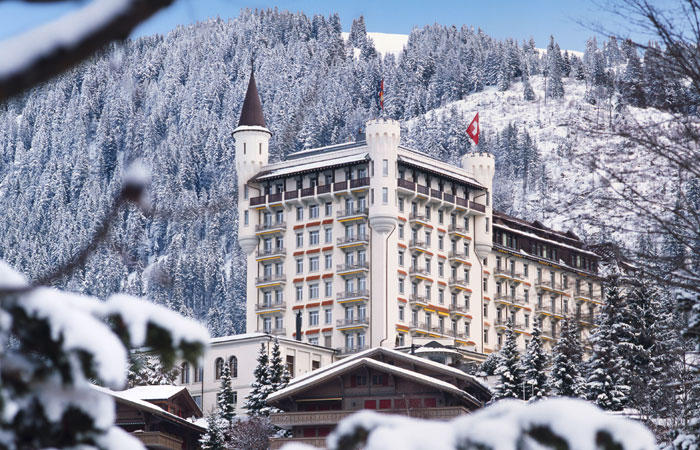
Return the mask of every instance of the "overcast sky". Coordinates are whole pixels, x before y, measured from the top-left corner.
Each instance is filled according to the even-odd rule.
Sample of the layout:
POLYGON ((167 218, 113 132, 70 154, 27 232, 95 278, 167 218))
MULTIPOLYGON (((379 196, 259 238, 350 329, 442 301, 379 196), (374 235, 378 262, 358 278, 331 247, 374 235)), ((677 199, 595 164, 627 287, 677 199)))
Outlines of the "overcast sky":
MULTIPOLYGON (((589 28, 578 23, 602 22, 606 26, 624 33, 618 19, 613 19, 609 13, 599 10, 593 0, 424 0, 405 1, 385 0, 348 0, 344 1, 302 0, 283 0, 273 1, 253 0, 244 2, 229 0, 176 0, 173 6, 163 11, 136 29, 132 37, 158 33, 165 33, 179 25, 184 25, 218 16, 225 18, 235 17, 242 8, 269 8, 277 6, 281 10, 302 11, 309 15, 339 13, 342 21, 344 31, 349 31, 353 18, 364 15, 368 31, 407 34, 415 27, 435 23, 460 26, 464 24, 482 28, 487 34, 500 39, 512 37, 520 41, 533 36, 538 47, 545 47, 552 33, 562 49, 583 50, 587 38, 594 34, 589 28)), ((14 0, 0 2, 0 39, 4 39, 81 6, 87 0, 62 2, 57 5, 42 3, 27 4, 14 0)))

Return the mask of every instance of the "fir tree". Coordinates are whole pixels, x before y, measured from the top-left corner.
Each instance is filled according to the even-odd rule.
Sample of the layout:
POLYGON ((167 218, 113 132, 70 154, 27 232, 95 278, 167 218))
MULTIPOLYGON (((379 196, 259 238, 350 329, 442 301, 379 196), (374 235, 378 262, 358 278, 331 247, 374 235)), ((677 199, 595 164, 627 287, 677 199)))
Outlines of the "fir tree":
POLYGON ((268 376, 271 392, 275 392, 287 386, 291 377, 287 368, 282 359, 280 349, 279 342, 276 338, 273 344, 268 376))
POLYGON ((578 327, 575 321, 569 320, 565 320, 562 325, 562 334, 552 350, 552 364, 550 385, 552 389, 552 395, 577 398, 583 396, 584 385, 585 381, 581 374, 582 354, 583 353, 581 343, 578 334, 578 327))
POLYGON ((506 398, 522 398, 522 379, 519 362, 520 356, 517 347, 516 336, 512 329, 512 325, 509 325, 505 333, 505 341, 499 352, 499 364, 495 372, 498 377, 498 383, 495 390, 494 400, 498 400, 506 398))
POLYGON ((170 385, 174 384, 181 371, 176 367, 167 371, 158 356, 135 353, 131 355, 131 363, 127 377, 127 383, 128 387, 151 385, 170 385))
POLYGON ((227 446, 225 440, 226 433, 228 425, 228 422, 222 418, 218 412, 215 412, 207 416, 207 429, 200 439, 201 450, 227 450, 227 446))
POLYGON ((500 352, 495 352, 489 354, 483 363, 480 365, 478 373, 482 376, 490 376, 494 375, 497 368, 499 364, 499 356, 500 352))
POLYGON ((232 423, 235 413, 234 393, 232 388, 232 384, 230 368, 228 364, 224 364, 221 376, 221 380, 219 394, 217 401, 218 410, 221 417, 223 419, 230 425, 232 423))
POLYGON ((261 342, 261 347, 257 359, 257 365, 254 371, 254 380, 251 391, 246 398, 246 408, 249 416, 269 416, 270 409, 266 402, 267 398, 271 391, 269 376, 269 360, 265 344, 261 342))
POLYGON ((523 96, 524 100, 528 101, 532 101, 536 99, 534 91, 530 83, 529 76, 525 70, 522 77, 523 81, 523 96))
POLYGON ((550 43, 547 50, 547 81, 546 96, 549 98, 562 98, 564 95, 564 89, 562 79, 562 73, 561 54, 557 44, 555 46, 553 35, 550 38, 550 43))
POLYGON ((524 397, 530 401, 535 401, 543 399, 549 395, 549 389, 547 375, 546 371, 547 367, 547 355, 543 348, 541 338, 541 331, 539 326, 535 326, 533 330, 532 336, 527 346, 525 354, 522 360, 522 365, 521 369, 523 378, 524 392, 524 397))
POLYGON ((617 318, 617 310, 623 310, 623 299, 618 275, 613 275, 608 283, 605 302, 598 320, 597 326, 593 331, 591 339, 593 350, 592 356, 588 361, 588 376, 586 386, 586 397, 603 409, 613 411, 621 411, 628 400, 629 387, 623 383, 628 379, 626 363, 621 357, 618 348, 626 344, 617 339, 620 334, 616 329, 619 324, 615 322, 617 318))

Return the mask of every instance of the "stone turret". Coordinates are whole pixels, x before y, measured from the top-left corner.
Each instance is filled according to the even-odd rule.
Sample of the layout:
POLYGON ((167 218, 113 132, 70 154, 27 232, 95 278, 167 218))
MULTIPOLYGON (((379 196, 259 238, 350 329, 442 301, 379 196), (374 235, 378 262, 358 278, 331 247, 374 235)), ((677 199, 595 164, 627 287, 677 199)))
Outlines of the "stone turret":
POLYGON ((475 221, 474 240, 475 251, 480 258, 486 258, 492 250, 492 195, 493 179, 495 171, 495 160, 492 154, 484 152, 468 153, 462 157, 462 167, 466 170, 471 172, 473 176, 486 190, 483 192, 477 192, 472 200, 478 203, 485 205, 485 214, 476 216, 475 221))

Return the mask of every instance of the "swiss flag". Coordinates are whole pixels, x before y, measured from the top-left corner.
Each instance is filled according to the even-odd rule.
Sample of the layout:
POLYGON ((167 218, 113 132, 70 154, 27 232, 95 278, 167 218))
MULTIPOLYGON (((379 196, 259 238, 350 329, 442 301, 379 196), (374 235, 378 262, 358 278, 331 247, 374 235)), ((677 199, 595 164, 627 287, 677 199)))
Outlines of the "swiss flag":
POLYGON ((475 145, 478 145, 479 139, 479 116, 478 111, 475 116, 467 128, 467 133, 470 138, 474 141, 475 145))

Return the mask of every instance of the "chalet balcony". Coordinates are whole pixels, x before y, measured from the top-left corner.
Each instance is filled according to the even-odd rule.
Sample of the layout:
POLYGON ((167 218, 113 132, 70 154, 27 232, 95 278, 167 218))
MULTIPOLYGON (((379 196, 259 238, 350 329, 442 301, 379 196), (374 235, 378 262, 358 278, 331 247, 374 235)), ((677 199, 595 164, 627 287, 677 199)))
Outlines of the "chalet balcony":
POLYGON ((365 274, 369 271, 369 261, 363 261, 357 263, 343 264, 337 265, 336 271, 338 275, 347 276, 365 274))
POLYGON ((351 191, 352 190, 358 189, 362 188, 369 187, 370 183, 370 178, 368 177, 364 177, 362 178, 354 179, 349 181, 351 191))
POLYGON ((409 305, 427 306, 429 302, 428 298, 424 296, 416 294, 413 294, 409 295, 409 305))
POLYGON ((282 233, 286 231, 286 222, 268 222, 261 224, 255 226, 256 234, 260 235, 263 234, 282 233))
MULTIPOLYGON (((343 410, 339 411, 290 412, 278 413, 274 413, 270 415, 271 423, 276 426, 289 428, 294 426, 317 425, 334 425, 348 416, 357 412, 357 410, 343 410)), ((417 408, 383 409, 372 410, 379 413, 402 415, 406 415, 416 418, 442 420, 449 420, 455 417, 469 413, 467 409, 460 406, 454 407, 417 408)), ((287 442, 302 442, 302 439, 296 439, 288 438, 287 442)))
POLYGON ((339 248, 352 248, 353 250, 358 246, 365 246, 369 244, 369 235, 365 234, 359 234, 361 235, 356 235, 341 237, 337 239, 337 244, 339 248))
POLYGON ((179 449, 184 448, 184 442, 182 438, 160 431, 140 431, 132 434, 132 436, 136 437, 142 444, 148 448, 165 449, 163 450, 174 449, 179 449))
POLYGON ((414 251, 427 252, 428 248, 427 244, 423 241, 412 239, 409 243, 409 249, 410 251, 414 251))
POLYGON ((368 212, 368 208, 364 207, 358 207, 360 208, 355 208, 343 210, 337 212, 337 217, 341 222, 345 222, 355 220, 363 220, 367 218, 368 212))
POLYGON ((273 312, 287 309, 286 308, 286 302, 271 302, 269 303, 260 303, 256 304, 255 308, 256 312, 262 313, 267 312, 273 312))
POLYGON ((494 274, 496 278, 504 279, 509 281, 513 283, 519 283, 525 281, 525 278, 523 274, 506 268, 497 268, 494 274))
POLYGON ((337 294, 337 301, 342 302, 350 301, 355 300, 369 300, 369 291, 365 289, 361 290, 357 289, 359 290, 341 292, 337 294))
POLYGON ((481 214, 485 214, 486 210, 486 209, 485 205, 481 204, 471 201, 469 201, 469 209, 476 212, 481 214))
POLYGON ((414 193, 415 193, 416 189, 416 184, 415 182, 403 179, 398 179, 397 182, 397 186, 399 191, 414 193))
POLYGON ((287 277, 283 274, 271 274, 267 275, 256 277, 255 281, 256 283, 256 287, 263 287, 266 285, 270 285, 274 284, 276 285, 285 283, 287 277))
POLYGON ((358 318, 346 318, 337 320, 336 324, 336 328, 341 331, 346 330, 352 328, 352 329, 361 328, 366 328, 369 324, 369 317, 360 317, 358 318))
POLYGON ((324 197, 328 197, 332 196, 332 184, 324 184, 326 185, 322 185, 316 186, 316 194, 317 196, 322 198, 324 197))
POLYGON ((269 260, 283 258, 286 254, 286 249, 279 247, 273 247, 275 248, 264 249, 256 251, 256 260, 269 260))

